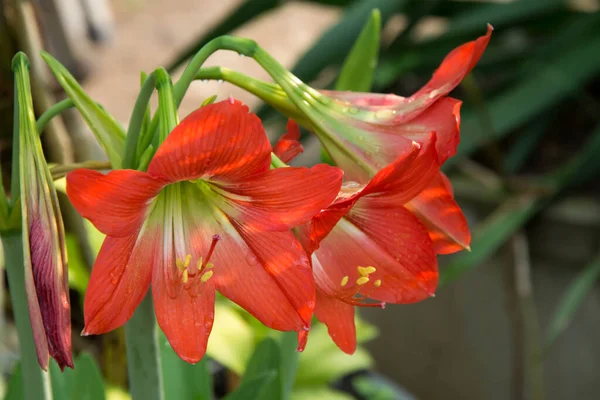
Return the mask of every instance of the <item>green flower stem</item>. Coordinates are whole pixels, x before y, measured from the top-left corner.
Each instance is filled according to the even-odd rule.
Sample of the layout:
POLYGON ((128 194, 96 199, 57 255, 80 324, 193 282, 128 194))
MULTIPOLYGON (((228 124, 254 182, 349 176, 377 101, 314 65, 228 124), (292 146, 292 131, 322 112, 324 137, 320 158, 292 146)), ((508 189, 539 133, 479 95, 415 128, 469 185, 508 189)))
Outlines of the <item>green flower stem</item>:
POLYGON ((97 170, 102 170, 111 169, 111 164, 107 161, 100 161, 92 160, 79 163, 71 164, 57 165, 50 168, 50 172, 53 180, 57 180, 63 177, 68 173, 76 169, 83 168, 97 170))
POLYGON ((138 145, 147 109, 150 99, 155 87, 156 81, 154 73, 145 79, 133 109, 128 128, 125 145, 125 151, 123 159, 123 168, 135 169, 139 160, 136 157, 138 145))
POLYGON ((13 310, 19 341, 20 355, 24 395, 24 400, 52 400, 52 396, 49 373, 42 370, 38 362, 30 320, 25 285, 25 280, 22 242, 20 233, 13 233, 1 237, 4 250, 4 255, 13 310))
POLYGON ((158 333, 153 306, 151 290, 149 290, 144 299, 140 304, 132 317, 125 325, 125 335, 130 389, 133 400, 164 400, 164 389, 162 377, 160 354, 158 343, 158 333))
POLYGON ((273 168, 277 168, 288 167, 288 165, 281 160, 275 153, 271 153, 271 167, 273 168))
POLYGON ((37 120, 36 125, 37 130, 40 134, 45 128, 48 123, 56 116, 69 109, 74 107, 74 102, 69 98, 64 99, 55 104, 44 112, 37 120))
MULTIPOLYGON (((288 115, 289 103, 283 101, 283 92, 296 108, 294 115, 313 115, 316 107, 328 107, 339 111, 339 107, 331 102, 319 92, 306 85, 296 77, 289 72, 254 41, 250 39, 227 36, 221 36, 206 44, 196 55, 187 66, 179 81, 174 86, 174 97, 178 107, 188 87, 194 79, 212 79, 212 75, 221 76, 216 79, 225 79, 251 92, 276 107, 283 105, 281 110, 288 115), (241 55, 251 57, 269 73, 279 87, 262 83, 255 80, 243 81, 246 77, 240 74, 233 74, 225 69, 211 69, 199 70, 202 65, 210 55, 219 50, 229 50, 234 51, 241 55), (272 104, 271 100, 276 101, 276 104, 272 104)), ((313 118, 307 123, 307 117, 300 117, 298 122, 320 133, 321 138, 331 142, 364 169, 373 175, 377 172, 376 168, 358 157, 333 135, 327 135, 327 130, 319 118, 313 118)), ((152 121, 151 131, 155 130, 158 122, 156 118, 152 121)))
POLYGON ((157 114, 159 118, 159 128, 158 143, 153 147, 157 148, 166 138, 179 122, 177 112, 179 102, 176 102, 174 94, 174 88, 169 74, 164 68, 160 67, 154 71, 156 78, 156 88, 158 92, 158 102, 159 104, 157 114))
POLYGON ((297 121, 304 120, 304 116, 290 100, 285 92, 278 85, 262 81, 230 69, 222 67, 209 67, 200 69, 195 76, 195 80, 223 80, 241 88, 253 94, 272 106, 279 111, 297 121))
MULTIPOLYGON (((158 332, 152 300, 151 289, 147 294, 125 326, 125 334, 130 388, 133 400, 164 400, 164 388, 162 376, 160 349, 158 343, 158 332)), ((158 68, 145 80, 133 110, 128 132, 126 144, 124 167, 134 168, 136 163, 135 156, 139 145, 143 145, 145 138, 140 138, 140 133, 144 120, 149 100, 156 85, 159 96, 159 108, 157 114, 160 120, 160 130, 157 138, 158 142, 162 143, 170 131, 177 123, 177 116, 174 104, 170 77, 163 68, 158 68)), ((153 135, 149 135, 150 142, 153 135)), ((154 148, 159 147, 156 143, 154 148)))

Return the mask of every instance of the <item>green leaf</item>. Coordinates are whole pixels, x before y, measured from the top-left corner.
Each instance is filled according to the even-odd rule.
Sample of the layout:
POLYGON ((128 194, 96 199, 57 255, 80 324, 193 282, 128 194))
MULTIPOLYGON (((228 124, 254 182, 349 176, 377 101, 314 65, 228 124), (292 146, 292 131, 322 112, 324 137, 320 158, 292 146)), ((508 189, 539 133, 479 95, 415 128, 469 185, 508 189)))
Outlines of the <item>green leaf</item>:
POLYGON ((277 374, 275 371, 268 371, 255 376, 251 379, 242 382, 239 388, 225 397, 224 400, 237 400, 260 399, 277 399, 277 397, 263 397, 264 389, 271 385, 277 374))
POLYGON ((58 81, 83 117, 106 154, 114 169, 119 169, 122 165, 122 161, 121 157, 124 152, 125 142, 125 130, 113 117, 89 97, 75 79, 61 63, 46 52, 42 52, 42 56, 55 76, 58 81))
POLYGON ((298 344, 297 337, 297 332, 291 332, 283 332, 280 339, 281 353, 280 378, 282 394, 281 398, 285 400, 289 398, 295 379, 297 371, 300 352, 297 351, 298 344))
MULTIPOLYGON (((333 342, 330 337, 325 326, 319 323, 312 327, 307 345, 299 360, 298 370, 295 383, 296 387, 322 385, 327 384, 335 380, 348 373, 358 370, 371 367, 374 362, 368 352, 359 346, 355 353, 351 356, 342 352, 333 342)), ((366 335, 363 328, 363 336, 369 336, 373 332, 366 332, 366 335)))
POLYGON ((460 160, 461 156, 469 154, 491 140, 498 140, 544 111, 549 109, 565 98, 574 94, 581 86, 594 77, 600 72, 600 54, 597 50, 597 45, 600 35, 596 34, 580 41, 567 52, 558 54, 552 59, 545 60, 538 69, 522 76, 519 82, 487 102, 487 107, 489 111, 493 126, 493 132, 481 131, 477 116, 472 112, 464 112, 461 118, 461 142, 458 148, 457 156, 451 158, 445 163, 444 168, 450 167, 460 160))
POLYGON ((95 361, 92 356, 86 353, 81 353, 77 359, 75 365, 71 395, 71 400, 106 400, 105 388, 101 373, 95 361))
POLYGON ((324 387, 318 387, 316 388, 305 388, 294 390, 291 397, 292 400, 316 400, 314 399, 323 400, 352 400, 356 398, 345 393, 324 387))
POLYGON ((346 10, 340 21, 326 32, 316 41, 314 46, 299 60, 291 72, 305 82, 312 80, 327 66, 334 63, 340 63, 349 52, 373 9, 379 9, 381 13, 381 21, 384 25, 391 15, 402 10, 408 2, 404 0, 365 0, 356 1, 350 6, 346 10))
POLYGON ((174 352, 165 336, 162 330, 159 334, 159 340, 165 395, 165 399, 182 399, 209 400, 213 399, 213 386, 208 357, 204 357, 201 361, 194 365, 185 362, 174 352))
POLYGON ((234 393, 243 392, 235 396, 247 396, 242 398, 281 399, 282 386, 280 366, 281 368, 281 359, 280 348, 277 342, 272 338, 268 337, 259 343, 254 352, 248 364, 239 389, 234 393), (256 394, 251 396, 249 390, 256 394))
POLYGON ((4 397, 4 400, 20 400, 24 399, 24 392, 22 374, 21 364, 17 364, 12 373, 8 382, 7 391, 4 397))
POLYGON ((596 284, 600 278, 600 256, 599 256, 583 269, 569 285, 562 297, 549 325, 547 329, 545 346, 547 350, 568 326, 575 315, 581 304, 588 294, 595 288, 596 284))
POLYGON ((547 0, 543 1, 520 1, 507 4, 495 4, 489 3, 484 6, 473 9, 472 8, 450 19, 448 28, 444 35, 445 38, 452 37, 458 37, 473 34, 477 32, 488 23, 492 24, 497 30, 504 27, 523 24, 528 21, 538 19, 542 19, 549 14, 553 12, 563 12, 567 10, 566 2, 563 0, 547 0))
POLYGON ((373 9, 369 19, 363 28, 351 51, 346 58, 335 86, 335 90, 347 90, 361 92, 368 92, 371 88, 374 72, 377 65, 380 41, 381 21, 381 15, 379 9, 373 9))
POLYGON ((240 376, 244 373, 245 367, 252 354, 254 347, 255 334, 249 325, 230 305, 217 302, 215 305, 215 314, 216 316, 208 345, 207 354, 211 357, 240 376))
MULTIPOLYGON (((51 360, 49 367, 49 372, 51 384, 51 387, 53 395, 53 399, 71 399, 72 397, 73 377, 75 373, 73 369, 66 368, 64 372, 61 371, 57 364, 54 360, 51 360)), ((77 360, 74 360, 74 365, 77 366, 77 360)))

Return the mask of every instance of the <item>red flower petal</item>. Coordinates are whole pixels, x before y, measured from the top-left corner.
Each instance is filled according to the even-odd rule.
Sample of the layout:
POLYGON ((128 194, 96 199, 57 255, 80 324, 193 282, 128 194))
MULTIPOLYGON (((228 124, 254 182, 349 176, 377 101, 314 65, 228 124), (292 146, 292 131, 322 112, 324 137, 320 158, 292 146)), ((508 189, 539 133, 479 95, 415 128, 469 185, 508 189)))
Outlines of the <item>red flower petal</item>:
POLYGON ((326 295, 319 290, 316 290, 316 297, 315 316, 328 327, 328 332, 332 339, 341 350, 348 354, 353 354, 356 349, 356 331, 354 319, 354 306, 348 304, 326 295))
POLYGON ((338 168, 322 164, 309 168, 279 168, 255 175, 242 181, 220 186, 219 192, 223 195, 221 209, 241 223, 248 225, 251 229, 272 230, 286 230, 309 221, 314 215, 331 204, 335 198, 341 186, 343 172, 338 168))
POLYGON ((433 75, 429 82, 416 93, 408 99, 415 102, 426 104, 431 104, 436 100, 452 91, 473 68, 479 60, 488 44, 493 30, 493 26, 489 25, 486 35, 482 36, 475 40, 464 44, 456 48, 447 55, 433 75))
POLYGON ((308 259, 300 245, 291 232, 273 232, 251 231, 246 226, 221 220, 220 223, 224 230, 221 241, 214 253, 215 275, 213 279, 218 291, 245 309, 267 326, 282 331, 301 331, 309 328, 314 307, 315 288, 308 259))
POLYGON ((361 199, 368 199, 371 207, 394 209, 404 204, 413 198, 425 188, 427 184, 439 171, 436 152, 434 148, 435 144, 435 134, 431 134, 430 140, 425 144, 425 148, 413 147, 413 151, 400 157, 396 161, 379 171, 362 190, 357 190, 355 194, 347 197, 342 197, 332 205, 318 214, 312 219, 309 234, 310 244, 304 244, 309 253, 318 247, 319 243, 331 230, 342 217, 351 210, 354 204, 361 199))
POLYGON ((138 237, 138 232, 122 238, 106 237, 94 266, 84 302, 85 327, 82 334, 100 334, 113 330, 128 321, 148 290, 151 278, 152 266, 159 248, 160 240, 159 231, 154 228, 146 230, 143 235, 138 237))
POLYGON ((235 181, 244 179, 258 172, 263 172, 269 169, 271 158, 271 148, 260 120, 253 114, 248 114, 248 108, 240 102, 228 100, 202 107, 189 115, 175 128, 159 148, 149 165, 147 170, 150 175, 162 178, 171 182, 197 179, 235 181))
POLYGON ((471 237, 467 222, 460 208, 453 198, 451 191, 448 187, 449 184, 446 177, 440 172, 430 183, 426 189, 408 203, 407 206, 421 221, 427 228, 435 249, 438 254, 448 254, 469 248, 471 237))
POLYGON ((304 151, 303 147, 299 140, 300 138, 300 132, 298 124, 294 121, 290 119, 287 124, 287 133, 280 138, 273 149, 273 153, 284 162, 287 163, 304 151))
POLYGON ((195 363, 201 360, 206 351, 209 336, 212 329, 214 318, 214 310, 215 292, 213 284, 209 281, 203 284, 202 290, 197 293, 193 290, 181 290, 174 297, 170 297, 170 289, 166 288, 169 283, 164 277, 164 269, 160 267, 154 269, 152 284, 152 291, 158 323, 165 334, 173 350, 185 361, 189 363, 195 363))
POLYGON ((433 132, 420 148, 415 146, 413 151, 400 157, 391 164, 379 171, 371 180, 360 194, 361 197, 368 196, 373 197, 386 204, 401 205, 413 198, 425 188, 427 184, 439 171, 439 166, 438 159, 435 148, 436 140, 436 136, 433 132))
POLYGON ((386 127, 389 131, 403 136, 418 143, 423 144, 429 140, 431 132, 435 132, 437 137, 436 144, 436 148, 439 159, 439 163, 442 164, 450 157, 456 154, 456 150, 460 139, 460 109, 462 102, 452 98, 447 97, 441 99, 429 107, 423 112, 413 119, 405 123, 386 127))
POLYGON ((338 223, 313 254, 313 269, 317 287, 329 296, 339 298, 350 303, 354 302, 357 294, 382 301, 394 303, 410 303, 422 300, 434 293, 438 280, 437 262, 430 238, 422 224, 407 210, 401 206, 394 209, 370 208, 368 199, 364 198, 360 200, 346 216, 338 223), (368 275, 369 279, 361 284, 363 275, 358 267, 375 267, 368 275))
POLYGON ((132 170, 115 170, 106 175, 96 171, 84 169, 79 169, 67 174, 67 194, 71 202, 80 214, 91 221, 100 231, 110 236, 121 237, 130 235, 138 231, 145 218, 147 206, 152 198, 158 194, 164 184, 143 172, 132 170))

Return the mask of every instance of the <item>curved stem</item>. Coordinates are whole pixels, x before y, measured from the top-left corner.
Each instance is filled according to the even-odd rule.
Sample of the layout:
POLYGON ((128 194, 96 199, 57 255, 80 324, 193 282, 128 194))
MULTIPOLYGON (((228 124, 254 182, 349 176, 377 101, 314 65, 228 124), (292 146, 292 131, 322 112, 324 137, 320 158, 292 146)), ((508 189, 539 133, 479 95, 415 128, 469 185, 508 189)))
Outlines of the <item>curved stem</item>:
POLYGON ((67 98, 58 102, 48 109, 40 116, 36 122, 37 131, 41 134, 41 133, 49 122, 56 116, 69 109, 74 107, 74 102, 69 98, 67 98))
POLYGON ((20 232, 1 237, 4 250, 4 255, 12 305, 19 341, 20 356, 24 395, 24 400, 52 400, 49 373, 42 370, 38 362, 30 320, 25 285, 25 277, 23 269, 23 249, 20 232))
POLYGON ((230 69, 222 67, 209 67, 200 69, 195 76, 195 80, 223 80, 243 89, 261 99, 279 111, 298 122, 298 120, 304 120, 304 116, 299 111, 297 107, 292 103, 283 89, 278 85, 262 81, 230 69))

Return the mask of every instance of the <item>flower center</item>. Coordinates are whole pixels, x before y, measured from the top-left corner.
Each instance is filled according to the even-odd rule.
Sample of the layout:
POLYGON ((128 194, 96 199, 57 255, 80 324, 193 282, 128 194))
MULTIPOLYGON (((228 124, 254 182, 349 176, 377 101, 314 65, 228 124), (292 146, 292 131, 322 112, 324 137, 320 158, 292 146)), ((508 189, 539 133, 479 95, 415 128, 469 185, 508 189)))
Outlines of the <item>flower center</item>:
POLYGON ((201 293, 202 285, 210 280, 214 274, 214 265, 210 260, 217 243, 221 240, 221 236, 217 234, 213 235, 211 244, 205 258, 200 256, 195 264, 192 263, 192 256, 189 252, 184 258, 176 258, 175 263, 179 273, 178 275, 183 287, 190 295, 195 297, 201 293))
MULTIPOLYGON (((350 299, 344 299, 345 301, 358 306, 381 307, 382 309, 385 303, 364 303, 368 298, 370 293, 376 288, 380 287, 382 284, 382 279, 377 279, 373 281, 372 285, 368 285, 371 280, 370 275, 376 272, 376 268, 372 266, 362 267, 364 266, 357 266, 357 276, 355 280, 355 290, 350 299)), ((340 285, 345 288, 349 282, 350 278, 347 274, 342 279, 340 285)))

